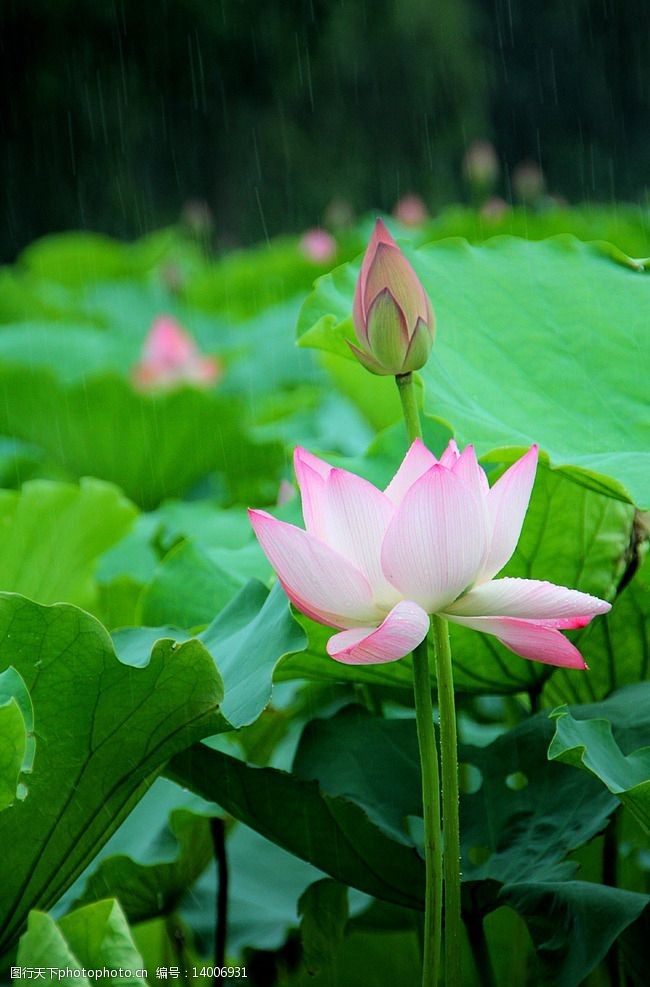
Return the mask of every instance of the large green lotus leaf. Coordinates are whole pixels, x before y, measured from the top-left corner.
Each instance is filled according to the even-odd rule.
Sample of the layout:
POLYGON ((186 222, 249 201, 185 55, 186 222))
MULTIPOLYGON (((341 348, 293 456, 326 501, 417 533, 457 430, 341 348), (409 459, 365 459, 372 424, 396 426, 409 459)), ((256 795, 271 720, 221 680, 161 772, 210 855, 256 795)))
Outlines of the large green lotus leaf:
MULTIPOLYGON (((610 942, 637 916, 645 901, 642 895, 634 899, 637 907, 620 926, 613 924, 607 938, 590 935, 598 925, 603 898, 595 889, 593 899, 587 895, 582 912, 568 890, 565 896, 558 881, 572 874, 575 866, 566 862, 567 854, 591 839, 605 824, 616 803, 594 785, 579 786, 567 771, 548 773, 545 752, 552 728, 545 714, 540 714, 482 748, 461 744, 462 777, 470 764, 479 780, 473 779, 472 792, 461 795, 461 830, 466 909, 476 908, 479 914, 498 907, 504 900, 516 907, 522 881, 538 894, 545 894, 552 880, 563 924, 576 930, 575 941, 562 939, 562 947, 548 961, 557 970, 564 962, 584 965, 585 973, 597 964, 610 942)), ((303 777, 316 778, 325 794, 344 795, 363 806, 371 819, 396 837, 416 831, 410 820, 420 814, 417 742, 412 720, 381 720, 350 708, 327 720, 316 720, 306 729, 296 756, 295 770, 303 777)), ((629 744, 647 734, 647 714, 638 713, 620 735, 629 744)), ((601 893, 613 908, 617 893, 604 888, 601 893)), ((574 709, 579 716, 599 707, 574 709)), ((522 906, 521 915, 528 920, 529 912, 522 906)), ((625 691, 618 694, 621 705, 625 699, 625 691)), ((623 892, 622 911, 628 904, 623 892)), ((643 695, 636 698, 644 706, 643 695)))
MULTIPOLYGON (((213 843, 210 817, 219 814, 219 810, 164 778, 158 779, 100 853, 100 857, 68 892, 64 905, 71 901, 88 902, 106 897, 117 897, 130 923, 179 914, 190 926, 197 941, 209 956, 214 946, 216 887, 216 868, 213 861, 213 843)), ((228 945, 231 956, 244 948, 277 949, 284 943, 288 931, 296 926, 296 901, 306 886, 319 876, 319 872, 260 837, 247 827, 238 825, 227 829, 227 849, 229 876, 228 945)))
POLYGON ((147 981, 143 968, 143 961, 135 945, 124 914, 117 901, 109 899, 92 904, 71 913, 57 922, 44 912, 34 911, 29 916, 27 930, 20 940, 17 957, 17 965, 29 968, 44 968, 44 982, 56 982, 69 987, 80 984, 84 987, 91 987, 96 978, 83 975, 84 970, 94 971, 106 969, 123 972, 110 977, 110 982, 126 987, 146 987, 147 981), (55 971, 50 978, 51 967, 55 971))
MULTIPOLYGON (((254 767, 199 745, 174 758, 167 770, 175 781, 220 804, 227 811, 285 849, 314 864, 334 878, 390 902, 420 908, 424 865, 416 852, 419 839, 415 822, 421 815, 418 748, 414 721, 376 719, 357 709, 347 709, 328 720, 314 720, 303 734, 292 773, 254 767), (382 872, 381 882, 367 872, 381 853, 392 865, 382 872)), ((602 830, 617 801, 588 776, 547 760, 546 753, 553 728, 546 715, 540 714, 482 748, 463 744, 460 759, 480 774, 480 789, 462 796, 463 878, 470 883, 488 881, 493 889, 482 908, 496 908, 495 893, 502 884, 529 879, 543 880, 568 876, 574 866, 564 863, 568 854, 602 830)))
MULTIPOLYGON (((304 632, 292 617, 286 597, 278 584, 270 591, 258 581, 250 580, 196 639, 214 658, 226 688, 221 711, 231 726, 237 728, 250 724, 259 716, 271 697, 273 673, 276 665, 285 655, 305 648, 304 632)), ((175 628, 163 627, 137 627, 118 630, 113 637, 117 655, 127 664, 140 665, 154 643, 171 637, 178 643, 190 640, 189 635, 175 628)))
MULTIPOLYGON (((462 236, 471 243, 481 242, 498 235, 518 236, 528 240, 540 240, 563 234, 570 234, 584 241, 603 241, 613 244, 631 258, 646 258, 650 256, 650 227, 647 210, 637 207, 618 204, 613 208, 598 206, 578 206, 570 208, 550 208, 536 213, 525 207, 506 208, 500 215, 487 215, 470 208, 459 206, 448 207, 417 231, 417 243, 462 236)), ((395 236, 402 236, 404 230, 389 220, 389 224, 395 236)))
POLYGON ((301 966, 300 970, 285 981, 286 987, 356 987, 393 987, 397 984, 414 985, 421 981, 421 952, 415 931, 389 931, 378 932, 354 932, 345 938, 337 950, 330 964, 314 975, 312 971, 301 966))
POLYGON ((3 549, 0 559, 0 589, 17 592, 45 604, 63 601, 91 607, 96 597, 94 571, 99 556, 122 538, 131 525, 137 510, 114 486, 98 480, 86 478, 77 485, 45 480, 33 480, 25 483, 20 491, 0 490, 0 521, 3 531, 3 549))
POLYGON ((115 333, 110 333, 92 326, 70 321, 63 325, 54 324, 43 321, 28 321, 4 326, 0 335, 0 363, 4 366, 43 370, 51 369, 61 383, 68 384, 81 381, 103 372, 126 373, 131 365, 137 362, 139 351, 138 343, 115 333))
POLYGON ((155 511, 140 515, 133 529, 116 545, 101 557, 97 575, 100 591, 99 611, 106 626, 114 628, 144 623, 149 625, 170 624, 186 628, 208 623, 248 579, 269 580, 271 568, 254 536, 246 511, 237 507, 223 509, 213 500, 168 501, 155 511))
POLYGON ((16 799, 20 773, 32 771, 35 748, 33 708, 30 695, 22 678, 12 666, 0 673, 0 811, 13 804, 16 799))
MULTIPOLYGON (((210 828, 210 820, 191 811, 180 808, 172 811, 169 819, 167 840, 177 843, 177 851, 172 860, 165 859, 142 863, 125 854, 107 856, 87 880, 80 902, 91 902, 111 896, 118 899, 130 922, 140 922, 157 916, 173 913, 181 899, 207 866, 213 855, 213 845, 210 828)), ((150 820, 152 837, 161 837, 159 817, 150 820)))
MULTIPOLYGON (((241 954, 244 949, 276 950, 282 947, 288 935, 298 924, 296 905, 301 895, 310 884, 323 876, 319 870, 259 835, 247 826, 237 824, 229 828, 226 846, 229 871, 228 932, 228 951, 233 955, 241 954)), ((204 871, 199 880, 186 895, 180 904, 179 913, 192 929, 204 953, 212 954, 214 935, 217 871, 214 863, 204 871)))
MULTIPOLYGON (((463 876, 470 881, 490 879, 507 882, 496 900, 515 906, 526 920, 539 946, 532 915, 552 915, 559 935, 548 940, 549 983, 578 984, 603 955, 612 939, 637 916, 648 900, 642 896, 626 899, 626 893, 593 885, 590 894, 573 894, 574 882, 570 881, 565 891, 556 886, 558 879, 573 876, 561 858, 603 829, 617 802, 603 787, 599 795, 586 772, 574 771, 591 781, 588 788, 574 788, 574 780, 566 772, 550 774, 541 760, 541 751, 552 739, 553 724, 543 712, 485 748, 464 749, 462 759, 482 771, 481 789, 461 799, 461 831, 463 835, 463 876), (610 923, 606 935, 598 933, 603 913, 618 909, 623 924, 610 923), (574 972, 572 978, 554 980, 566 970, 574 972), (526 906, 527 895, 541 907, 526 906), (626 909, 631 900, 633 909, 627 914, 626 909)), ((572 717, 582 720, 608 715, 615 723, 615 737, 623 750, 635 750, 647 738, 650 727, 649 683, 620 690, 604 703, 570 708, 572 717)))
POLYGON ((650 904, 650 896, 586 881, 567 881, 563 882, 523 882, 511 885, 504 889, 500 898, 518 911, 526 921, 537 950, 536 957, 539 967, 535 972, 535 984, 541 987, 578 987, 606 955, 614 941, 641 916, 650 904))
MULTIPOLYGON (((76 899, 85 902, 104 897, 117 897, 130 923, 162 915, 168 918, 175 912, 190 926, 198 945, 210 956, 214 947, 217 866, 209 861, 214 857, 209 819, 222 811, 160 776, 59 905, 57 910, 67 906, 76 899)), ((282 947, 289 931, 297 926, 296 903, 305 888, 323 875, 319 871, 259 836, 247 826, 235 825, 227 828, 228 886, 228 947, 230 955, 236 955, 246 948, 273 950, 282 947)))
POLYGON ((282 449, 276 445, 263 445, 252 442, 241 423, 247 415, 240 399, 213 390, 203 391, 188 387, 157 395, 138 394, 123 375, 107 372, 64 382, 54 371, 29 363, 26 349, 22 349, 21 364, 5 362, 2 355, 2 337, 0 333, 0 430, 41 446, 53 460, 75 476, 90 474, 116 483, 140 506, 151 509, 165 497, 180 495, 211 471, 223 474, 226 498, 274 502, 284 461, 282 449))
MULTIPOLYGON (((463 879, 469 882, 490 880, 499 884, 526 879, 541 879, 564 869, 566 855, 602 829, 617 802, 584 774, 580 782, 564 765, 550 764, 545 756, 553 728, 545 714, 539 714, 482 748, 462 743, 459 759, 480 779, 480 788, 461 795, 461 820, 463 879)), ((418 747, 414 720, 406 719, 386 720, 370 716, 357 707, 345 709, 330 719, 315 719, 304 731, 294 762, 294 771, 302 780, 315 779, 328 797, 346 797, 361 805, 371 820, 398 844, 412 845, 415 831, 409 821, 422 815, 418 747)))
POLYGON ((24 320, 68 318, 77 321, 74 305, 74 298, 71 292, 62 286, 48 281, 44 281, 31 272, 10 267, 2 267, 0 271, 0 323, 11 323, 24 320))
POLYGON ((44 457, 43 450, 32 443, 27 443, 15 438, 0 437, 0 489, 15 489, 28 480, 43 474, 43 463, 44 457))
POLYGON ((238 583, 254 578, 267 582, 273 571, 255 537, 246 510, 238 507, 223 508, 214 502, 202 500, 198 501, 175 501, 164 503, 154 515, 159 525, 157 539, 162 548, 170 548, 181 540, 186 539, 196 545, 198 550, 215 565, 228 573, 238 583))
POLYGON ((30 244, 19 257, 18 266, 41 278, 54 281, 66 286, 75 287, 89 281, 101 280, 142 275, 163 257, 171 242, 168 236, 146 238, 133 244, 125 244, 99 233, 74 231, 46 236, 30 244))
POLYGON ((140 599, 140 622, 149 626, 168 624, 184 628, 190 628, 208 623, 236 594, 244 584, 245 579, 236 579, 227 570, 211 559, 205 551, 189 539, 171 549, 144 590, 140 599))
POLYGON ((171 761, 165 773, 173 780, 221 806, 232 815, 284 849, 319 868, 334 878, 374 896, 413 908, 422 908, 424 889, 423 863, 415 849, 393 841, 373 822, 359 805, 346 798, 329 796, 323 792, 317 782, 305 781, 290 773, 271 768, 252 767, 233 757, 201 745, 196 745, 171 761))
MULTIPOLYGON (((650 745, 625 755, 612 734, 612 719, 600 718, 596 711, 598 707, 589 707, 590 719, 574 719, 566 706, 553 711, 552 717, 555 721, 555 733, 549 746, 548 757, 587 771, 594 775, 627 807, 649 834, 650 832, 650 745)), ((632 722, 637 723, 641 715, 650 736, 650 716, 647 711, 650 698, 650 683, 642 683, 623 690, 616 695, 616 703, 602 703, 601 710, 611 710, 610 716, 628 726, 632 722)))
POLYGON ((602 700, 615 690, 629 684, 648 679, 650 671, 650 556, 648 556, 617 598, 615 606, 609 614, 596 620, 589 629, 588 648, 590 669, 588 675, 577 675, 559 669, 547 683, 543 696, 546 705, 553 706, 567 702, 576 703, 602 700))
POLYGON ((12 848, 12 866, 3 876, 0 904, 0 952, 18 936, 31 908, 49 908, 113 832, 172 754, 202 737, 230 727, 219 712, 224 686, 212 658, 197 640, 178 645, 170 639, 156 642, 146 667, 128 667, 118 661, 107 633, 93 617, 69 605, 45 607, 9 593, 0 597, 0 642, 3 668, 12 665, 21 676, 32 697, 38 752, 32 772, 25 781, 28 796, 0 814, 0 844, 12 848))
POLYGON ((350 400, 354 402, 365 419, 374 430, 380 432, 401 420, 402 412, 399 396, 393 378, 373 376, 368 380, 368 372, 355 363, 347 359, 340 359, 338 355, 323 351, 320 355, 320 362, 330 375, 338 391, 350 400))
POLYGON ((300 929, 303 951, 303 961, 309 973, 313 975, 331 963, 344 939, 345 928, 348 920, 348 896, 346 887, 328 877, 312 883, 301 896, 298 903, 298 913, 301 917, 300 929))
MULTIPOLYGON (((184 290, 189 303, 211 311, 226 313, 230 318, 241 319, 249 318, 286 299, 308 290, 315 277, 332 264, 313 261, 301 251, 296 240, 280 238, 265 245, 244 251, 230 253, 191 279, 184 290)), ((339 263, 354 256, 361 247, 361 241, 356 235, 341 241, 335 262, 339 263)))
POLYGON ((154 512, 140 514, 129 533, 99 559, 96 575, 99 593, 96 613, 108 629, 137 625, 140 615, 140 599, 144 586, 153 578, 160 560, 160 551, 157 540, 159 525, 154 512))
MULTIPOLYGON (((520 446, 538 442, 556 464, 584 482, 645 507, 650 505, 648 452, 650 420, 646 412, 645 378, 637 370, 650 362, 645 317, 650 296, 650 282, 640 266, 604 247, 584 244, 568 236, 536 243, 503 236, 476 248, 461 240, 443 241, 415 250, 405 250, 432 299, 438 320, 438 333, 433 355, 422 372, 426 385, 426 407, 452 423, 461 442, 473 442, 480 454, 495 446, 520 446)), ((321 278, 298 319, 300 342, 350 356, 344 338, 352 338, 350 315, 358 265, 358 261, 321 278)), ((358 388, 379 395, 383 383, 358 369, 358 388)))
POLYGON ((566 862, 567 855, 587 842, 604 829, 617 804, 614 798, 587 775, 581 775, 584 783, 579 785, 566 766, 544 760, 553 730, 546 713, 541 713, 501 736, 484 748, 466 745, 461 748, 461 761, 479 773, 480 788, 461 797, 462 868, 463 879, 469 882, 486 882, 486 907, 494 907, 496 903, 489 891, 490 884, 503 885, 523 881, 563 880, 573 875, 576 865, 566 862))
POLYGON ((102 555, 97 566, 97 578, 100 583, 107 583, 121 576, 128 576, 143 585, 153 578, 160 559, 161 548, 164 554, 182 538, 175 538, 163 546, 159 546, 158 536, 160 529, 160 523, 157 512, 140 513, 130 531, 117 543, 102 555))
POLYGON ((372 822, 380 827, 397 843, 413 847, 413 839, 409 829, 408 818, 422 815, 419 756, 414 721, 410 719, 381 719, 370 716, 359 707, 350 705, 331 718, 312 720, 303 731, 293 764, 293 773, 303 781, 316 780, 327 795, 352 798, 363 808, 372 822))
MULTIPOLYGON (((465 883, 464 908, 477 910, 479 916, 508 902, 528 921, 536 912, 526 907, 524 891, 547 902, 554 900, 561 932, 544 965, 553 972, 548 982, 576 986, 600 960, 619 933, 638 917, 649 898, 594 885, 582 901, 572 891, 580 882, 566 881, 576 869, 566 856, 598 834, 615 808, 615 800, 594 785, 580 786, 567 770, 549 772, 545 754, 552 729, 546 714, 539 714, 482 748, 461 744, 462 777, 470 764, 474 773, 472 791, 461 795, 462 876, 465 883), (603 932, 601 918, 619 903, 619 917, 603 932), (556 981, 552 976, 567 977, 556 981)), ((313 721, 304 732, 293 767, 300 777, 316 779, 327 796, 345 796, 363 807, 371 820, 398 841, 418 832, 412 821, 421 815, 416 731, 413 721, 376 719, 357 708, 348 708, 330 719, 313 721)), ((636 696, 646 713, 638 712, 625 729, 625 742, 632 743, 647 733, 647 698, 636 696)), ((599 707, 580 707, 573 711, 582 716, 599 707)), ((531 932, 535 938, 536 926, 531 921, 531 932)), ((618 694, 621 704, 625 697, 625 691, 618 694)))
MULTIPOLYGON (((585 591, 606 599, 612 599, 625 567, 626 552, 631 538, 634 515, 632 506, 578 484, 558 470, 552 470, 543 462, 539 465, 533 493, 519 542, 513 557, 500 575, 546 580, 585 591)), ((539 691, 543 682, 553 672, 550 666, 525 660, 511 653, 493 637, 450 624, 455 683, 458 690, 470 692, 497 692, 539 691)), ((412 687, 410 658, 380 666, 346 666, 335 662, 325 654, 325 643, 333 631, 303 619, 310 639, 307 653, 290 657, 281 669, 279 674, 287 678, 294 676, 412 687)), ((360 461, 350 461, 351 468, 384 487, 402 458, 395 456, 390 467, 383 457, 369 459, 373 469, 359 469, 360 461)), ((599 649, 592 658, 590 628, 573 636, 591 666, 597 667, 599 649)), ((485 459, 487 468, 505 458, 496 452, 485 459)), ((569 680, 590 674, 574 670, 560 673, 569 680)), ((398 439, 400 430, 395 429, 386 434, 398 439)), ((436 443, 430 443, 434 453, 442 451, 436 443)))

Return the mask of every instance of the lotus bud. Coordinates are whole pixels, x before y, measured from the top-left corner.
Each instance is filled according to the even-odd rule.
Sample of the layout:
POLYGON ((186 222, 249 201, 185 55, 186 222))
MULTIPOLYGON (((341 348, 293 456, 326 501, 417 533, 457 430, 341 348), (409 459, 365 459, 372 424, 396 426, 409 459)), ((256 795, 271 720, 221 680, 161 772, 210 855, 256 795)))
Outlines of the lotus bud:
POLYGON ((378 218, 364 257, 355 292, 353 306, 353 322, 359 346, 349 343, 353 352, 366 369, 378 375, 402 375, 421 368, 427 361, 433 342, 435 327, 435 318, 429 299, 413 269, 389 233, 382 221, 378 218))

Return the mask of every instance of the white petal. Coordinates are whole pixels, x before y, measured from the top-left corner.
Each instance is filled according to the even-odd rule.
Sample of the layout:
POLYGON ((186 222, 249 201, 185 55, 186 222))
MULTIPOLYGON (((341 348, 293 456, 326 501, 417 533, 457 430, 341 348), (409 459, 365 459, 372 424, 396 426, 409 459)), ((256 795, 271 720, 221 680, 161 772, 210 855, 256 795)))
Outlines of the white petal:
POLYGON ((474 490, 477 497, 482 498, 486 496, 489 490, 489 486, 486 475, 478 463, 473 446, 469 445, 463 451, 458 459, 452 467, 453 473, 461 479, 474 490))
POLYGON ((385 609, 398 601, 399 595, 387 581, 381 567, 380 556, 383 539, 394 512, 394 506, 384 494, 366 480, 352 473, 333 468, 327 481, 324 500, 325 522, 325 535, 327 544, 346 558, 366 576, 373 590, 376 599, 381 601, 385 609))
POLYGON ((533 487, 537 464, 538 448, 535 444, 531 449, 505 472, 488 492, 486 499, 491 520, 492 532, 489 551, 480 575, 480 580, 490 579, 503 568, 513 553, 518 541, 533 487))
POLYGON ((382 567, 387 578, 405 598, 416 601, 429 613, 445 609, 467 586, 472 584, 487 550, 487 525, 484 507, 469 487, 450 470, 438 464, 425 473, 410 489, 396 512, 385 536, 382 551, 382 567))
POLYGON ((577 648, 557 630, 538 622, 509 617, 462 617, 446 614, 449 620, 480 632, 487 633, 494 636, 511 651, 524 658, 562 667, 585 669, 587 666, 577 648))
POLYGON ((420 476, 437 463, 436 457, 429 451, 420 439, 415 439, 411 445, 398 470, 385 491, 385 495, 396 505, 400 504, 407 491, 420 476))
POLYGON ((371 588, 365 576, 347 560, 313 536, 299 528, 276 519, 264 511, 249 511, 249 516, 259 542, 291 601, 304 613, 316 620, 340 628, 363 626, 374 623, 384 615, 373 602, 371 588))
POLYGON ((460 455, 456 441, 454 439, 450 439, 447 447, 440 458, 441 465, 450 470, 458 460, 460 455))
POLYGON ((311 534, 325 541, 325 501, 326 495, 325 491, 326 481, 308 465, 302 463, 298 477, 303 518, 306 530, 311 534))
POLYGON ((566 626, 584 626, 585 619, 608 612, 611 608, 610 604, 591 595, 543 581, 514 578, 502 578, 482 584, 469 591, 447 608, 447 613, 462 616, 507 616, 525 619, 554 621, 553 626, 559 626, 558 622, 570 621, 566 626), (579 623, 572 623, 577 618, 579 623))
POLYGON ((344 631, 332 637, 327 644, 327 651, 335 660, 348 664, 367 664, 386 663, 400 659, 413 650, 426 636, 429 626, 429 616, 416 604, 409 601, 402 601, 395 606, 378 628, 360 628, 344 631))
POLYGON ((312 454, 302 447, 296 447, 294 454, 294 466, 299 484, 301 481, 300 471, 303 464, 309 467, 320 475, 323 479, 327 479, 332 468, 328 463, 312 454))

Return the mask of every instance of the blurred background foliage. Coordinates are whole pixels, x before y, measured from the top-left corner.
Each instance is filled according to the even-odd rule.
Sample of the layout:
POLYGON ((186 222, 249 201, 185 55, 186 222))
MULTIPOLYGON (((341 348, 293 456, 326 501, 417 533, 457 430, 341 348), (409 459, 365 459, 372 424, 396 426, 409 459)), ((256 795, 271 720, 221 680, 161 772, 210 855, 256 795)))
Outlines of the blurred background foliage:
POLYGON ((210 206, 218 245, 246 244, 322 222, 337 225, 350 210, 388 209, 408 191, 421 195, 434 215, 443 203, 472 198, 463 178, 462 155, 474 139, 486 138, 494 143, 501 168, 492 191, 511 202, 513 169, 524 160, 542 168, 548 192, 572 201, 645 201, 650 170, 650 139, 645 121, 650 107, 649 38, 646 0, 550 0, 542 5, 524 0, 360 0, 142 0, 138 3, 110 0, 4 0, 0 7, 0 102, 2 225, 0 257, 11 260, 29 241, 45 233, 77 226, 130 238, 173 221, 192 199, 210 206))

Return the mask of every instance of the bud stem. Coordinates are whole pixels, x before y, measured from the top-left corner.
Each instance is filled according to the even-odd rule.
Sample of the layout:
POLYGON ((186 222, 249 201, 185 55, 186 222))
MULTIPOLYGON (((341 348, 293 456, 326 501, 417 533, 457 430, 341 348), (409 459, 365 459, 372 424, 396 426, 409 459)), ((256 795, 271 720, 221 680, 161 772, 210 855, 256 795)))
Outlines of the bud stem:
POLYGON ((408 438, 410 443, 416 438, 422 438, 422 433, 412 372, 395 376, 395 378, 401 401, 403 414, 406 426, 408 438))

